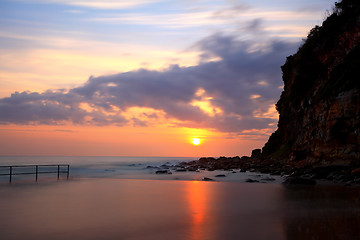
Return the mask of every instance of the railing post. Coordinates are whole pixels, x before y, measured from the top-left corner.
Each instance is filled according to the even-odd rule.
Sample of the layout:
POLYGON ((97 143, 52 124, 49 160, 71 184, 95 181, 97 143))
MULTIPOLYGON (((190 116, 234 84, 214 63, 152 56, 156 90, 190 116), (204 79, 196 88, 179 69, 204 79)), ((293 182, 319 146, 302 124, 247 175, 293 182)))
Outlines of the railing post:
POLYGON ((10 166, 9 172, 10 170, 9 175, 9 181, 11 184, 12 178, 12 166, 10 166))
POLYGON ((27 165, 21 166, 22 165, 6 166, 0 166, 0 169, 5 169, 0 171, 0 176, 4 175, 5 176, 9 175, 9 183, 13 183, 12 182, 13 175, 34 174, 35 174, 36 183, 37 182, 39 177, 39 174, 44 173, 57 173, 57 178, 59 181, 60 177, 60 173, 66 173, 67 175, 67 179, 69 179, 70 171, 70 165, 68 164, 60 164, 54 165, 56 164, 46 165, 38 165, 32 164, 34 165, 27 165), (49 170, 40 171, 40 167, 42 166, 48 167, 51 169, 49 170), (6 168, 9 168, 9 172, 7 174, 6 172, 6 168), (57 171, 54 171, 53 167, 57 167, 57 171), (20 170, 15 170, 13 169, 16 168, 20 167, 20 170), (35 173, 33 170, 35 166, 35 173), (30 168, 30 170, 25 170, 28 169, 30 168), (21 169, 23 169, 23 170, 22 172, 21 169), (25 169, 22 168, 27 168, 25 169), (63 170, 60 169, 62 168, 63 170))
POLYGON ((36 165, 36 183, 38 180, 38 165, 36 165))

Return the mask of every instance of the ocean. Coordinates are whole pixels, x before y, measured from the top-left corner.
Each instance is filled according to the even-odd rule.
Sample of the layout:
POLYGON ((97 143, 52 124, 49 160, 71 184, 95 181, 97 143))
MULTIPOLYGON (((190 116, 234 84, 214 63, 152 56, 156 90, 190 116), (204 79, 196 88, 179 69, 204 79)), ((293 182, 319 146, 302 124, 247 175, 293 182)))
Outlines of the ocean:
MULTIPOLYGON (((171 171, 171 174, 156 174, 157 170, 161 169, 165 166, 173 166, 181 162, 197 160, 197 158, 189 157, 130 157, 108 156, 16 156, 0 156, 0 166, 20 165, 65 164, 70 164, 70 178, 74 179, 85 178, 106 178, 129 179, 167 180, 193 180, 200 181, 206 178, 210 178, 215 181, 228 182, 244 182, 248 179, 252 179, 260 182, 277 183, 282 182, 283 177, 277 176, 271 176, 268 174, 261 174, 250 172, 242 173, 238 168, 230 171, 223 171, 219 170, 213 171, 200 170, 196 172, 181 172, 171 171), (215 177, 221 175, 226 177, 215 177)), ((36 176, 30 175, 16 175, 12 176, 12 183, 26 180, 31 181, 36 176)), ((50 174, 39 174, 38 181, 51 180, 57 179, 55 173, 50 174)), ((13 169, 13 173, 19 172, 35 172, 35 165, 31 169, 19 168, 13 169)), ((0 176, 0 183, 8 182, 9 176, 0 176)), ((9 172, 9 168, 0 168, 0 174, 5 174, 9 172)), ((56 166, 52 167, 40 168, 51 171, 57 171, 56 166)), ((67 174, 61 174, 62 179, 67 174)), ((62 166, 61 170, 65 169, 62 166)))
MULTIPOLYGON (((174 165, 183 161, 189 161, 194 160, 197 158, 185 157, 133 157, 111 156, 0 156, 0 166, 23 165, 40 165, 55 164, 53 165, 63 164, 70 165, 70 178, 77 178, 136 178, 143 179, 149 177, 151 178, 152 173, 155 173, 155 169, 163 164, 174 165)), ((14 175, 13 180, 20 179, 22 180, 31 178, 31 176, 14 175)), ((0 169, 0 175, 9 169, 0 169)), ((45 179, 51 179, 51 174, 47 174, 45 179)), ((6 180, 8 177, 1 176, 0 180, 6 180)), ((18 169, 18 172, 28 170, 22 169, 18 169)), ((39 179, 44 178, 42 174, 40 174, 39 179)))
POLYGON ((281 184, 281 176, 272 181, 261 180, 271 177, 266 175, 252 172, 226 171, 174 172, 170 174, 156 174, 156 167, 165 164, 169 165, 184 161, 194 160, 193 158, 149 157, 4 157, 0 158, 1 165, 36 164, 70 164, 70 177, 61 176, 59 180, 54 173, 40 175, 36 182, 33 175, 15 176, 10 184, 6 177, 0 183, 0 239, 9 240, 60 240, 65 239, 88 240, 104 239, 109 240, 223 240, 243 239, 248 240, 279 240, 316 239, 320 240, 343 239, 357 239, 360 234, 360 187, 347 187, 335 185, 300 186, 285 186, 281 184), (259 179, 259 183, 245 183, 246 178, 259 179), (200 181, 205 177, 211 177, 215 181, 200 181), (226 177, 215 178, 220 174, 226 177))

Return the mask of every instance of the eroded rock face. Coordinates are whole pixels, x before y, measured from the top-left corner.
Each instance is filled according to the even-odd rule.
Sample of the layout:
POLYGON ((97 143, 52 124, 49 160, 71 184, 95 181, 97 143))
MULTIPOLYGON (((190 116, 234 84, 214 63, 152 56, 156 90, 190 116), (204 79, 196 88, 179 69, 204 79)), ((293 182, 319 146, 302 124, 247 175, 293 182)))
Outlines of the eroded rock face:
POLYGON ((265 158, 286 163, 300 163, 309 165, 320 164, 339 164, 360 165, 360 1, 342 1, 336 8, 334 13, 327 18, 321 27, 315 27, 310 33, 304 44, 297 53, 287 58, 286 64, 282 66, 284 86, 284 90, 277 105, 280 116, 277 130, 269 139, 262 150, 262 154, 265 158))

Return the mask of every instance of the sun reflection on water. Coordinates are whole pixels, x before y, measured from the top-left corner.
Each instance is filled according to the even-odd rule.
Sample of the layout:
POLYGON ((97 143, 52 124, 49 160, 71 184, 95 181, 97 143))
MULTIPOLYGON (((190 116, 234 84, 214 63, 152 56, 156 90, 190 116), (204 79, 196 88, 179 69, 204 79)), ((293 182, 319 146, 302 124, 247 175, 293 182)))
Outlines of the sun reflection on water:
POLYGON ((206 186, 203 182, 195 181, 187 181, 187 197, 191 216, 191 220, 192 228, 191 239, 204 239, 204 234, 206 231, 204 224, 207 211, 206 199, 209 198, 208 193, 206 186))

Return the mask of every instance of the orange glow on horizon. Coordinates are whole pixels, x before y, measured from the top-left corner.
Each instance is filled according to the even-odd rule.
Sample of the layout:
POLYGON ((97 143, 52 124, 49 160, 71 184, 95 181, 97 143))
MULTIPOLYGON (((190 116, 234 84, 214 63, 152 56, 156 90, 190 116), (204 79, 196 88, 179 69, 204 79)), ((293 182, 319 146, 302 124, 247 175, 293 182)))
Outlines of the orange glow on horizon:
POLYGON ((59 156, 146 156, 183 157, 224 156, 238 156, 248 155, 255 148, 260 148, 267 139, 264 138, 258 139, 249 132, 250 136, 236 136, 230 137, 224 133, 204 129, 169 126, 164 125, 143 127, 125 126, 120 127, 114 126, 86 126, 67 124, 62 125, 12 125, 0 126, 0 147, 0 155, 36 155, 59 156), (201 143, 197 146, 193 145, 192 140, 195 136, 200 139, 201 143), (188 142, 183 140, 188 138, 188 142))

